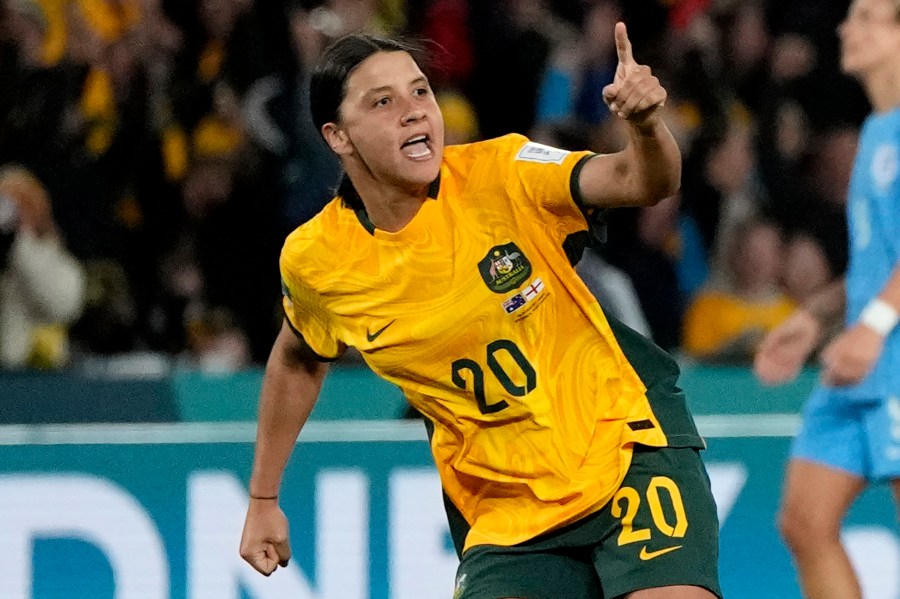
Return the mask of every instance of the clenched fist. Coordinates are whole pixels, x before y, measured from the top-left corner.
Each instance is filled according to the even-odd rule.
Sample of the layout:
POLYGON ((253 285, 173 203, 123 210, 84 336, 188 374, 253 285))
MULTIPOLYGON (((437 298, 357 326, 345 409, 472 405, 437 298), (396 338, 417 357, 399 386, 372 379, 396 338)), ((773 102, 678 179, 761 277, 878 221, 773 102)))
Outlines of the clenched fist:
POLYGON ((255 570, 268 577, 278 566, 286 567, 291 555, 288 536, 288 521, 276 501, 251 499, 245 523, 240 546, 240 554, 255 570))

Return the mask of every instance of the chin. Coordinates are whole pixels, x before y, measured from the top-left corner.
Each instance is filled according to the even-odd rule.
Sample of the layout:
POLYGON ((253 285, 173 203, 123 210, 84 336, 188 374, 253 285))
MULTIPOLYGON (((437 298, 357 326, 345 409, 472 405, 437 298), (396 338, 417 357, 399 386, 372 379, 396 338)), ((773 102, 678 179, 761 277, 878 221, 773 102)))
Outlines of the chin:
POLYGON ((859 52, 846 52, 841 55, 840 60, 841 69, 845 74, 856 77, 864 76, 873 71, 879 70, 886 62, 881 56, 870 51, 862 50, 859 52))
POLYGON ((439 176, 442 159, 442 154, 438 152, 432 158, 425 162, 420 163, 416 163, 407 171, 410 178, 429 184, 439 176))
POLYGON ((439 164, 433 168, 417 170, 415 174, 410 173, 410 182, 415 184, 418 187, 430 185, 438 176, 440 172, 439 164))
POLYGON ((841 57, 840 63, 841 71, 845 74, 849 76, 857 76, 861 74, 861 69, 859 68, 858 61, 855 61, 851 58, 847 58, 841 57))

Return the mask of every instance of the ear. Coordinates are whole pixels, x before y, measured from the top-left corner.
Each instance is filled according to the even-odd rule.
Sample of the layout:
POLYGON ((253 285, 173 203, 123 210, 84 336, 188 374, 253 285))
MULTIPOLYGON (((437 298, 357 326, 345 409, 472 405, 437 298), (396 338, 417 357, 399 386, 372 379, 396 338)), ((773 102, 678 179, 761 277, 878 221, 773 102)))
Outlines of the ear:
POLYGON ((342 129, 335 123, 329 122, 322 126, 321 132, 326 142, 338 156, 342 156, 351 154, 353 149, 350 139, 346 131, 342 129))

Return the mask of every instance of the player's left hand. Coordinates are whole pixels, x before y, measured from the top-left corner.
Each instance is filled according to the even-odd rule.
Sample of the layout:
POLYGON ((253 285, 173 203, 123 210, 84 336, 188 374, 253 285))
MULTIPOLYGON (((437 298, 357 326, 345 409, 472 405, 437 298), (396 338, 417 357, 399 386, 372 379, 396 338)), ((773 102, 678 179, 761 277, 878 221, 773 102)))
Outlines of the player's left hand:
POLYGON ((823 367, 822 378, 825 384, 833 386, 847 386, 854 385, 862 381, 871 371, 882 351, 884 340, 882 336, 867 326, 858 323, 846 329, 822 351, 821 362, 823 367))
POLYGON ((653 124, 660 118, 659 113, 665 104, 668 94, 648 66, 639 64, 633 59, 632 49, 625 24, 619 21, 615 27, 615 35, 618 63, 613 83, 605 87, 602 93, 604 100, 612 112, 636 126, 645 126, 653 124))

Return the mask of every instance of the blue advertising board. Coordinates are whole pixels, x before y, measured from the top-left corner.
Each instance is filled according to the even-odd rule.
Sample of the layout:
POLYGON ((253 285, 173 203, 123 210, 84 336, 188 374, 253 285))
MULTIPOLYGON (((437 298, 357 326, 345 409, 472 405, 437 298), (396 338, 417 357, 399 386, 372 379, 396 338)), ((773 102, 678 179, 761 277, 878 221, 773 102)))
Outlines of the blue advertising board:
MULTIPOLYGON (((286 471, 281 503, 291 523, 293 555, 290 565, 265 579, 240 560, 238 546, 247 501, 246 484, 252 459, 253 423, 43 426, 0 428, 0 598, 17 599, 445 599, 451 597, 456 564, 442 508, 439 485, 420 422, 339 422, 309 423, 286 471)), ((790 559, 775 530, 774 520, 794 416, 753 427, 751 419, 700 421, 710 446, 705 454, 719 508, 721 524, 721 576, 728 599, 800 599, 790 559)), ((870 599, 900 598, 900 545, 889 491, 878 487, 864 494, 847 520, 844 534, 870 599)))

